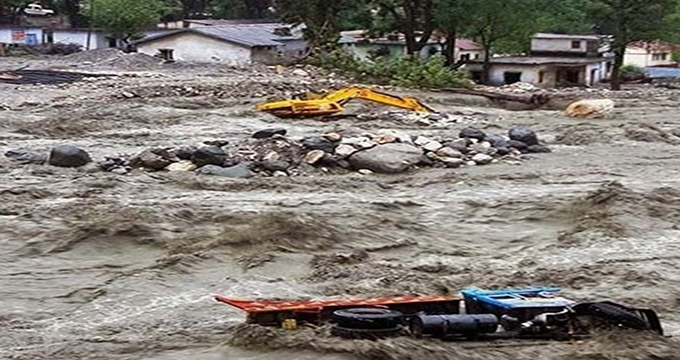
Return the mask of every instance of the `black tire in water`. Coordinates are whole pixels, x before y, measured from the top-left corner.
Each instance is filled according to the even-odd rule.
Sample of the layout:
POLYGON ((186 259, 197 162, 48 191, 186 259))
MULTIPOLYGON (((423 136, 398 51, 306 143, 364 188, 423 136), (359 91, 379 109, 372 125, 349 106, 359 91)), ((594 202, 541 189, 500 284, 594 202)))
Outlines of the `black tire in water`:
POLYGON ((381 308, 351 308, 349 309, 337 310, 333 312, 332 319, 335 324, 342 328, 351 329, 371 329, 375 330, 386 329, 394 329, 403 323, 403 314, 397 311, 381 308))

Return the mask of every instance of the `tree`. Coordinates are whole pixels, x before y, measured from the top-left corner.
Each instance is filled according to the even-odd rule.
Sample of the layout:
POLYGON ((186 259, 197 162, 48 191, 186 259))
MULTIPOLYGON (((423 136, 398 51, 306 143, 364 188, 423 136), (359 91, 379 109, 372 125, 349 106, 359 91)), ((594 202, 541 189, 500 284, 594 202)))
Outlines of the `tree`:
POLYGON ((163 14, 171 10, 168 6, 160 0, 90 0, 83 12, 84 16, 91 16, 91 21, 93 26, 101 28, 111 36, 121 40, 127 43, 131 40, 140 36, 142 31, 157 25, 163 14))
POLYGON ((213 0, 212 5, 216 16, 221 18, 236 19, 261 19, 271 17, 272 14, 270 10, 273 4, 273 0, 213 0))
POLYGON ((373 29, 383 33, 395 30, 405 35, 407 54, 416 54, 421 51, 429 41, 436 27, 434 19, 434 0, 372 0, 372 3, 377 10, 377 14, 376 24, 373 29))
POLYGON ((614 64, 611 79, 611 88, 618 91, 621 87, 621 71, 626 50, 629 44, 634 41, 645 40, 655 40, 669 37, 670 30, 676 21, 670 21, 672 16, 677 13, 678 5, 678 0, 588 0, 588 13, 592 22, 596 24, 600 33, 612 36, 611 49, 614 54, 614 64))
POLYGON ((305 38, 309 43, 310 47, 313 51, 318 50, 327 51, 337 47, 341 29, 341 20, 348 12, 353 10, 360 4, 362 0, 337 0, 333 1, 321 0, 276 0, 274 3, 275 10, 279 18, 284 22, 292 24, 305 24, 304 34, 305 38))
POLYGON ((469 7, 473 1, 467 0, 435 0, 433 11, 433 18, 438 30, 445 36, 446 40, 443 51, 448 66, 453 66, 456 62, 456 40, 460 31, 467 25, 467 14, 469 7))
POLYGON ((475 0, 473 6, 469 7, 467 13, 467 25, 462 33, 473 38, 486 48, 483 68, 482 81, 488 84, 492 50, 504 52, 519 52, 527 48, 529 38, 537 31, 538 25, 535 0, 475 0))

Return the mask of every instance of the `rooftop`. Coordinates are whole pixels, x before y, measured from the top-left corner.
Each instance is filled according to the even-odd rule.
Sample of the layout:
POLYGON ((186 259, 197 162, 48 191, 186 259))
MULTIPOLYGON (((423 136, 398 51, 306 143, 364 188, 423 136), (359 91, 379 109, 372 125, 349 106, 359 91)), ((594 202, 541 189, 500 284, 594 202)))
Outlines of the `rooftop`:
POLYGON ((288 28, 287 25, 280 23, 262 23, 260 24, 242 24, 220 25, 207 26, 192 28, 187 28, 147 37, 135 42, 138 44, 149 42, 162 38, 179 34, 188 33, 192 33, 206 36, 217 40, 229 42, 241 45, 247 47, 274 46, 280 46, 282 41, 298 40, 303 38, 301 36, 293 33, 287 34, 283 33, 277 34, 277 30, 288 28))
POLYGON ((578 40, 600 40, 600 36, 596 35, 585 35, 565 34, 543 33, 538 33, 534 35, 533 34, 532 38, 541 39, 557 39, 578 40))
POLYGON ((521 56, 510 56, 508 57, 495 57, 491 58, 491 63, 496 64, 530 65, 547 65, 551 64, 560 65, 583 65, 600 62, 608 60, 607 58, 587 58, 565 57, 543 57, 521 56))

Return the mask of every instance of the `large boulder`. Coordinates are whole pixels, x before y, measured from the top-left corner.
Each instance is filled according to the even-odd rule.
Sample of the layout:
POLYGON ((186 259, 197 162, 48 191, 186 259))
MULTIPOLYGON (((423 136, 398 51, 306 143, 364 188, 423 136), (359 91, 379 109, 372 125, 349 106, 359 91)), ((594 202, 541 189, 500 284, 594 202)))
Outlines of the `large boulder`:
POLYGON ((183 146, 185 147, 181 147, 174 150, 174 154, 178 159, 183 160, 191 160, 193 156, 197 149, 196 147, 192 146, 183 146))
POLYGON ((206 165, 195 171, 199 174, 233 178, 249 178, 253 176, 253 174, 250 169, 245 164, 239 164, 234 166, 224 168, 219 166, 213 165, 206 165))
POLYGON ((500 148, 507 148, 508 146, 508 140, 503 136, 499 134, 488 134, 484 139, 484 141, 489 142, 493 147, 500 148))
POLYGON ((5 156, 11 160, 15 161, 22 164, 38 164, 43 165, 47 160, 47 154, 23 148, 16 149, 10 150, 5 153, 5 156))
POLYGON ((405 171, 412 166, 418 164, 423 159, 423 151, 417 147, 411 145, 398 143, 389 144, 379 145, 370 149, 360 151, 349 157, 350 164, 356 169, 367 169, 381 173, 399 173, 405 171))
POLYGON ((482 141, 486 136, 486 134, 482 131, 478 129, 469 127, 464 129, 459 133, 459 137, 462 138, 467 138, 476 139, 480 141, 482 141))
POLYGON ((511 140, 520 141, 528 146, 537 145, 539 142, 536 132, 527 127, 521 126, 519 127, 515 127, 510 129, 508 134, 511 140))
POLYGON ((138 163, 143 167, 148 169, 157 171, 161 170, 165 168, 173 162, 168 159, 163 157, 155 153, 150 150, 146 150, 141 153, 137 155, 138 159, 138 163))
POLYGON ((199 167, 206 165, 212 165, 221 166, 227 162, 228 156, 226 152, 222 148, 215 146, 206 146, 198 149, 194 152, 192 156, 191 161, 199 167))
POLYGON ((566 115, 570 117, 579 118, 602 118, 611 113, 615 106, 614 100, 606 99, 593 99, 589 100, 583 100, 570 104, 566 110, 566 115))
POLYGON ((55 147, 51 150, 48 162, 50 165, 62 167, 78 167, 83 166, 92 161, 90 155, 83 149, 70 145, 60 145, 55 147))

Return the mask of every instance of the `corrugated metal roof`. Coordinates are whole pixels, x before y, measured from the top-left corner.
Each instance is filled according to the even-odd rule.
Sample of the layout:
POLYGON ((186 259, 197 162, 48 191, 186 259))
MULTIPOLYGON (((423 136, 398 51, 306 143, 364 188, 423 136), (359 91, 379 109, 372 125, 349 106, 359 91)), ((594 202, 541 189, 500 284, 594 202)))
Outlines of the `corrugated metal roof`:
POLYGON ((280 23, 267 23, 265 24, 250 24, 211 26, 181 29, 179 30, 147 37, 136 42, 136 44, 144 43, 168 36, 186 33, 194 33, 204 35, 219 40, 234 43, 248 47, 271 46, 281 46, 283 41, 301 40, 302 36, 297 34, 285 35, 277 35, 276 30, 288 26, 280 23))
POLYGON ((191 29, 191 31, 213 37, 219 39, 251 47, 264 46, 279 46, 282 44, 273 39, 284 40, 289 37, 278 36, 273 33, 276 27, 255 25, 244 25, 242 26, 212 26, 196 28, 191 29))

